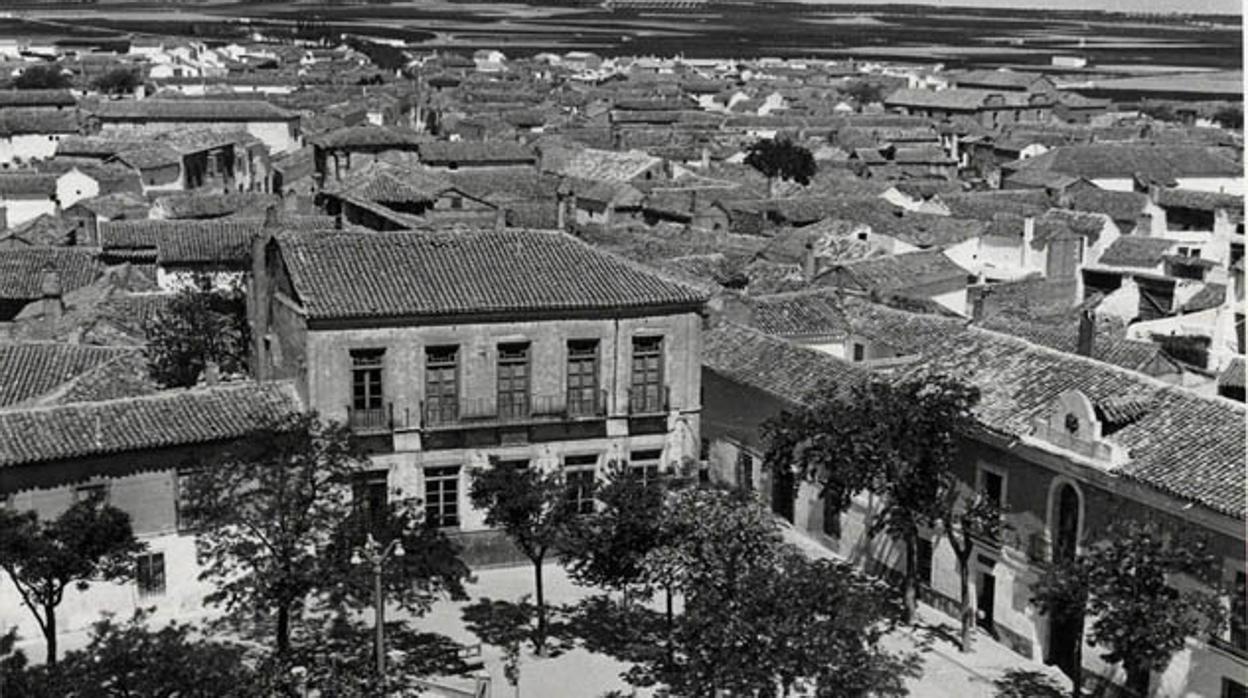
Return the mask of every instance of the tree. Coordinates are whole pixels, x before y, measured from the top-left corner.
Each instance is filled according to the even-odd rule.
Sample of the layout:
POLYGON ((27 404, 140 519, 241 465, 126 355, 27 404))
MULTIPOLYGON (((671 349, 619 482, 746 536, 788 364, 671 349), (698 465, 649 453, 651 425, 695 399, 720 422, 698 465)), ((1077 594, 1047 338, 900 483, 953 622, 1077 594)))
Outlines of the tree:
POLYGON ((119 67, 97 76, 91 83, 92 88, 106 94, 117 95, 123 95, 133 93, 143 82, 138 68, 119 67))
POLYGON ((803 185, 809 184, 816 171, 816 164, 813 156, 809 150, 785 138, 759 140, 751 145, 746 154, 745 163, 767 177, 770 192, 774 194, 774 185, 777 178, 794 181, 803 185))
POLYGON ((869 104, 882 102, 884 97, 882 86, 877 83, 861 80, 854 80, 842 89, 845 94, 861 104, 869 104))
POLYGON ((957 438, 973 426, 972 409, 979 399, 978 389, 945 375, 919 375, 891 381, 872 376, 846 390, 836 385, 823 386, 811 399, 812 406, 796 412, 786 412, 764 424, 763 431, 769 445, 764 464, 779 476, 791 474, 819 485, 821 497, 831 500, 831 509, 839 513, 847 510, 854 496, 866 490, 880 496, 881 506, 868 523, 869 538, 883 532, 903 544, 904 566, 901 580, 907 620, 913 618, 917 597, 916 557, 920 529, 939 525, 951 490, 957 484, 953 471, 958 449, 957 438))
MULTIPOLYGON (((786 695, 798 681, 814 681, 820 695, 898 695, 906 670, 904 662, 879 648, 879 640, 901 614, 901 608, 880 585, 857 576, 849 566, 828 561, 811 562, 783 542, 774 519, 762 507, 717 490, 695 489, 678 492, 667 500, 664 519, 673 535, 646 559, 646 564, 660 567, 672 579, 684 600, 683 609, 667 636, 668 653, 637 653, 631 658, 639 663, 628 679, 639 685, 664 684, 676 695, 708 695, 721 690, 736 695, 773 695, 778 684, 786 695)), ((630 626, 651 625, 643 620, 630 626)))
POLYGON ((577 526, 570 529, 561 554, 570 576, 577 583, 626 591, 630 586, 643 582, 645 555, 662 544, 662 515, 665 486, 661 478, 646 478, 623 463, 612 463, 608 467, 604 484, 597 489, 598 507, 596 511, 581 518, 577 526))
POLYGON ((1230 130, 1243 130, 1244 126, 1244 117, 1242 105, 1238 104, 1230 104, 1222 107, 1216 110, 1211 119, 1223 128, 1230 130))
POLYGON ((193 387, 210 364, 214 364, 224 373, 245 373, 247 369, 248 326, 244 293, 240 288, 219 289, 202 280, 180 289, 169 302, 146 326, 147 343, 144 351, 152 377, 165 387, 193 387))
POLYGON ((977 540, 995 540, 1003 528, 1002 513, 996 504, 982 493, 969 496, 952 487, 948 496, 950 501, 942 516, 942 527, 951 544, 958 565, 960 597, 960 648, 962 652, 970 652, 972 648, 975 613, 970 592, 970 562, 977 540))
POLYGON ((578 517, 575 504, 569 497, 562 473, 558 471, 544 472, 536 468, 492 460, 489 467, 476 469, 472 473, 470 496, 474 506, 485 511, 485 524, 502 529, 534 566, 536 615, 537 619, 534 643, 539 654, 543 651, 547 633, 547 622, 543 583, 543 564, 547 557, 558 549, 566 539, 569 527, 578 517))
POLYGON ((0 567, 5 570, 14 584, 23 603, 33 615, 46 641, 47 663, 55 667, 57 660, 57 626, 56 611, 69 585, 83 591, 94 581, 122 582, 132 577, 135 570, 133 556, 146 547, 135 539, 128 514, 105 503, 102 495, 98 494, 76 502, 54 520, 40 520, 34 511, 19 512, 0 509, 0 567))
POLYGON ((177 696, 181 698, 260 698, 251 688, 257 679, 245 658, 246 650, 238 645, 208 640, 198 636, 191 626, 175 622, 158 629, 148 628, 151 610, 138 610, 128 621, 121 624, 108 615, 93 625, 90 642, 85 648, 67 653, 55 676, 43 676, 44 695, 66 698, 125 698, 143 696, 177 696))
POLYGON ((70 78, 64 74, 59 66, 54 64, 38 64, 27 67, 14 81, 13 86, 17 89, 23 90, 46 89, 62 89, 70 87, 70 78))
MULTIPOLYGON (((1163 670, 1189 637, 1200 637, 1219 627, 1225 615, 1216 593, 1196 588, 1180 589, 1172 583, 1179 574, 1209 584, 1217 561, 1202 540, 1171 540, 1155 527, 1130 522, 1111 525, 1103 539, 1081 551, 1072 560, 1050 566, 1033 591, 1033 602, 1044 613, 1090 615, 1093 619, 1088 636, 1089 644, 1103 648, 1106 662, 1123 664, 1128 689, 1139 695, 1147 694, 1151 672, 1163 670)), ((1082 688, 1076 678, 1076 692, 1082 688)))

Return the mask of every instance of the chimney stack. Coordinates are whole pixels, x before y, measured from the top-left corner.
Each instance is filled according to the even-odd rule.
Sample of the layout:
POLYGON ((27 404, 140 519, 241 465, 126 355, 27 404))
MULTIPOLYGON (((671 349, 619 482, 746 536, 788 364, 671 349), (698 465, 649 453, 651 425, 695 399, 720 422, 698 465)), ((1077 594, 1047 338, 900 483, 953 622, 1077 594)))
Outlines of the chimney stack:
POLYGON ((1032 244, 1035 238, 1035 217, 1027 216, 1023 218, 1023 236, 1021 254, 1021 267, 1028 268, 1032 254, 1032 244))
POLYGON ((1086 357, 1092 357, 1094 348, 1096 327, 1095 312, 1094 308, 1082 308, 1080 314, 1076 353, 1086 357))
POLYGON ((282 218, 280 209, 278 204, 273 204, 266 208, 263 226, 265 230, 270 231, 280 228, 282 224, 282 218))
POLYGON ((1152 227, 1153 218, 1151 214, 1146 212, 1141 212, 1137 217, 1135 230, 1132 235, 1141 236, 1152 236, 1152 227))
POLYGON ((62 284, 59 274, 54 268, 48 267, 44 269, 41 281, 41 291, 43 315, 49 329, 53 329, 59 322, 63 314, 62 284))
POLYGON ((206 362, 202 375, 203 383, 207 386, 214 386, 219 384, 220 380, 220 366, 214 361, 210 360, 206 362))
POLYGON ((803 279, 808 283, 813 282, 817 272, 817 263, 813 246, 813 241, 807 241, 805 245, 802 263, 802 267, 803 279))
POLYGON ((987 298, 991 291, 989 287, 985 286, 979 288, 972 301, 972 322, 979 323, 983 321, 986 311, 987 298))

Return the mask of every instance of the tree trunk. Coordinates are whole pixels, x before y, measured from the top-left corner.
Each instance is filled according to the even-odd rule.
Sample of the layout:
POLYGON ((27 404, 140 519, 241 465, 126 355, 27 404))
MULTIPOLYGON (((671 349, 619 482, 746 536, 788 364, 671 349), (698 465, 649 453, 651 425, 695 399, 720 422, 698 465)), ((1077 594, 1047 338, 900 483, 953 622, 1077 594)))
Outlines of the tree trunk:
POLYGON ((967 654, 972 650, 975 621, 975 612, 970 591, 970 547, 968 544, 965 555, 958 554, 957 558, 960 588, 960 651, 967 654))
POLYGON ((55 605, 45 604, 44 611, 46 620, 43 627, 46 644, 46 664, 51 668, 56 666, 58 657, 56 613, 55 605))
POLYGON ((1126 686, 1130 695, 1136 696, 1138 698, 1147 698, 1151 674, 1147 667, 1137 662, 1125 662, 1124 667, 1126 674, 1126 686))
POLYGON ((666 656, 669 669, 673 667, 675 663, 675 651, 673 634, 674 618, 673 596, 671 584, 665 585, 665 615, 666 625, 665 642, 666 656))
POLYGON ((1080 629, 1077 633, 1074 641, 1073 660, 1072 694, 1073 698, 1083 698, 1083 670, 1082 666, 1083 642, 1083 633, 1082 628, 1084 620, 1081 614, 1078 620, 1078 626, 1080 629))
POLYGON ((915 572, 915 562, 917 555, 916 544, 913 536, 907 536, 905 543, 905 569, 902 581, 903 590, 904 620, 908 623, 912 623, 916 615, 917 599, 915 572))
POLYGON ((282 603, 277 607, 276 630, 276 651, 278 656, 284 657, 289 653, 290 643, 290 612, 289 605, 282 603))
POLYGON ((538 656, 543 656, 547 630, 546 623, 546 616, 544 600, 542 557, 533 559, 535 575, 535 591, 537 622, 536 626, 535 651, 538 656))

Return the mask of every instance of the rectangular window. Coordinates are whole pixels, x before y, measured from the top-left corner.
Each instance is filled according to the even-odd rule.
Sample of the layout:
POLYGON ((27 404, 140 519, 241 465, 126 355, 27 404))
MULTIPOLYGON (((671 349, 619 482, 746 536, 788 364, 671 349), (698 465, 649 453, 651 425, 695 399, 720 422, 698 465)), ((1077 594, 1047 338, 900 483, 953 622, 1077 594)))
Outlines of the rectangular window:
POLYGON ((435 424, 453 423, 459 419, 458 346, 432 346, 426 348, 425 391, 425 419, 427 423, 435 424))
POLYGON ((630 407, 632 412, 641 413, 659 413, 666 410, 663 400, 663 338, 659 336, 633 337, 633 347, 631 373, 630 407))
POLYGON ((152 596, 164 594, 166 588, 165 565, 163 553, 151 553, 137 556, 136 582, 140 596, 152 596))
POLYGON ((498 345, 497 382, 497 391, 499 416, 505 419, 525 418, 529 415, 530 391, 530 378, 529 363, 530 345, 526 343, 512 343, 498 345))
POLYGON ((999 509, 1003 509, 1005 504, 1004 478, 1002 474, 997 472, 981 468, 980 473, 980 481, 981 491, 986 499, 996 505, 999 509))
POLYGON ((1248 698, 1248 687, 1238 682, 1228 678, 1222 678, 1222 685, 1221 698, 1248 698))
POLYGON ((852 360, 855 362, 860 362, 864 360, 865 354, 865 347, 860 343, 854 341, 852 349, 852 360))
POLYGON ((459 523, 458 508, 460 466, 441 466, 424 468, 426 520, 428 524, 437 527, 457 527, 459 523))
POLYGON ((74 490, 74 503, 97 498, 103 503, 108 503, 109 499, 109 493, 107 484, 103 483, 91 483, 76 486, 74 490))
POLYGON ((916 570, 919 583, 930 587, 932 583, 933 555, 933 546, 931 541, 921 537, 917 539, 916 554, 916 570))
POLYGON ((822 530, 825 535, 835 538, 840 538, 841 534, 841 513, 837 507, 837 502, 827 496, 821 498, 822 504, 822 530))
POLYGON ((751 493, 754 489, 754 463, 753 456, 743 448, 739 448, 736 463, 738 487, 751 493))
POLYGON ((352 481, 352 501, 353 505, 362 518, 367 532, 378 535, 385 525, 389 510, 388 472, 383 470, 358 474, 352 481))
POLYGON ((1244 571, 1237 571, 1232 589, 1231 610, 1229 622, 1230 630, 1230 643, 1237 649, 1248 652, 1248 601, 1245 597, 1248 592, 1248 578, 1244 571))
POLYGON ((200 522, 190 513, 190 488, 194 478, 198 475, 199 470, 191 468, 181 468, 176 471, 175 478, 175 486, 176 490, 175 507, 176 524, 178 532, 190 532, 195 530, 200 522))
POLYGON ((382 409, 382 376, 384 357, 384 349, 366 349, 364 350, 352 350, 350 354, 352 363, 352 406, 354 411, 377 410, 382 409))
POLYGON ((645 483, 658 479, 660 472, 661 450, 638 450, 630 452, 630 467, 634 473, 640 475, 645 483))
POLYGON ((568 498, 578 514, 588 514, 593 512, 595 507, 594 491, 596 478, 596 468, 598 457, 595 453, 584 455, 565 456, 564 460, 565 476, 568 498))
POLYGON ((567 402, 569 414, 573 416, 590 416, 598 413, 599 392, 598 361, 599 340, 572 340, 567 343, 568 356, 567 363, 567 402))

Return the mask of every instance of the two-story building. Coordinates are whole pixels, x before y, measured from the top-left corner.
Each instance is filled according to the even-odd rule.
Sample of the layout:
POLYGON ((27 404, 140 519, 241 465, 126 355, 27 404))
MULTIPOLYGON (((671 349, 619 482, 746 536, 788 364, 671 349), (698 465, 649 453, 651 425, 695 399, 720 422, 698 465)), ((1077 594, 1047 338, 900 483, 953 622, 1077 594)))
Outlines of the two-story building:
POLYGON ((555 231, 469 229, 446 232, 380 232, 309 235, 287 232, 259 241, 254 257, 253 318, 257 371, 262 378, 293 378, 309 407, 327 418, 343 421, 370 443, 375 470, 362 476, 365 485, 420 496, 429 521, 455 534, 464 544, 470 561, 510 555, 467 499, 471 469, 488 467, 491 460, 522 461, 543 469, 563 468, 569 478, 593 478, 612 460, 650 469, 686 463, 697 456, 700 413, 700 335, 705 295, 555 231))

